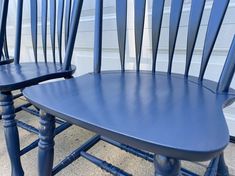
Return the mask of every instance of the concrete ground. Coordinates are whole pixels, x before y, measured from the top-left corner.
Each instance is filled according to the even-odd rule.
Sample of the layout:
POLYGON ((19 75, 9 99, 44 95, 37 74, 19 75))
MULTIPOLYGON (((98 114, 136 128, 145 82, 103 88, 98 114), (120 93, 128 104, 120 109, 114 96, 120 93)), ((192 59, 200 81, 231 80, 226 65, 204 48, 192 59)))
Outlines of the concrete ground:
MULTIPOLYGON (((142 159, 138 158, 104 142, 99 142, 88 152, 111 163, 136 176, 152 176, 154 172, 153 164, 142 159)), ((55 157, 54 164, 56 164, 72 151, 79 146, 90 137, 95 134, 88 131, 78 127, 73 126, 59 135, 55 139, 55 157)), ((76 175, 81 176, 109 176, 109 174, 95 166, 95 165, 82 158, 80 158, 70 165, 65 169, 57 175, 60 176, 72 176, 76 175)), ((2 122, 0 122, 0 176, 10 176, 10 165, 8 156, 6 150, 3 131, 2 122)), ((37 176, 37 148, 22 157, 22 162, 25 173, 26 176, 37 176)), ((231 175, 235 175, 235 144, 230 144, 227 148, 225 152, 225 156, 227 164, 229 167, 231 175)), ((183 162, 184 167, 193 171, 202 176, 208 163, 196 163, 183 162)), ((31 141, 35 140, 37 136, 20 129, 19 131, 20 137, 21 147, 26 146, 31 141)), ((38 122, 37 118, 33 117, 28 114, 24 112, 17 113, 17 118, 33 125, 36 127, 38 126, 38 122)), ((21 99, 14 104, 19 104, 25 101, 21 99)))

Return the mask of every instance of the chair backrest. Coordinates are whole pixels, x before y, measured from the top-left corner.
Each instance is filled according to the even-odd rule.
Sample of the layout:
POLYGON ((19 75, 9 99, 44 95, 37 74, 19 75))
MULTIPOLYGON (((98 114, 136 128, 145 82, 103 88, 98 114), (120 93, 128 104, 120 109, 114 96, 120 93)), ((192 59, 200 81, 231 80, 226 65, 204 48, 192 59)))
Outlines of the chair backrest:
MULTIPOLYGON (((62 65, 63 59, 63 54, 65 55, 67 54, 63 52, 67 50, 70 27, 71 23, 72 8, 81 11, 81 9, 77 9, 82 7, 82 1, 79 0, 78 2, 70 0, 29 0, 30 7, 31 31, 32 45, 35 62, 38 62, 38 36, 40 35, 42 43, 43 57, 45 62, 51 61, 61 63, 62 65), (47 42, 50 35, 50 47, 52 51, 52 58, 48 58, 48 44, 47 42), (38 4, 41 3, 41 15, 39 16, 38 4), (41 34, 38 31, 39 22, 41 25, 41 34), (46 33, 49 29, 50 34, 46 33), (62 47, 64 42, 65 49, 62 47), (50 25, 48 29, 48 21, 50 25)), ((15 64, 19 64, 20 60, 21 43, 22 21, 22 16, 25 5, 26 5, 23 0, 18 0, 17 3, 16 26, 16 36, 15 47, 14 60, 15 64)))
MULTIPOLYGON (((203 81, 205 72, 217 37, 223 21, 229 2, 229 0, 214 0, 210 14, 205 38, 201 63, 200 72, 198 76, 198 81, 203 81)), ((189 71, 196 41, 197 39, 205 4, 206 0, 192 0, 189 18, 187 39, 186 58, 185 60, 186 64, 184 73, 186 80, 188 77, 189 71)), ((184 1, 182 0, 172 0, 171 2, 169 32, 168 69, 165 71, 170 75, 172 71, 172 63, 173 63, 175 47, 184 1)), ((121 66, 121 70, 124 71, 125 69, 126 32, 127 28, 127 0, 116 0, 116 11, 117 29, 119 49, 121 66)), ((138 71, 140 70, 141 56, 144 26, 146 0, 134 0, 134 25, 135 35, 136 69, 138 71)), ((164 0, 153 0, 152 13, 152 72, 156 72, 156 68, 159 40, 160 36, 164 5, 164 0)), ((98 74, 101 70, 102 56, 102 40, 103 0, 96 0, 95 26, 94 49, 94 72, 98 74)), ((235 69, 235 61, 234 57, 235 53, 235 40, 233 40, 232 45, 218 83, 218 91, 228 91, 235 69)))

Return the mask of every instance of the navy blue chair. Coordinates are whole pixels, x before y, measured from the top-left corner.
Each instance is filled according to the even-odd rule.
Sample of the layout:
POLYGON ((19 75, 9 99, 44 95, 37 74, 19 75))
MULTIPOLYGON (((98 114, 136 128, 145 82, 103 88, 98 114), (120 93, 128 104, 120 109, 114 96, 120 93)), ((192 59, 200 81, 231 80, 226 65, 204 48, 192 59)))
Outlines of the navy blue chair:
MULTIPOLYGON (((230 0, 214 0, 208 24, 203 51, 200 72, 198 77, 190 76, 189 71, 204 8, 205 0, 192 0, 188 28, 185 74, 172 73, 172 64, 183 4, 183 0, 174 0, 171 5, 169 35, 169 59, 168 70, 164 72, 156 71, 156 63, 164 4, 164 0, 154 0, 152 18, 152 71, 141 71, 140 69, 146 0, 135 0, 135 39, 136 61, 136 71, 125 70, 125 54, 127 11, 127 0, 116 0, 117 16, 117 28, 121 67, 121 71, 101 71, 102 55, 102 28, 103 0, 96 0, 94 56, 94 72, 72 79, 34 86, 25 89, 23 93, 28 100, 41 110, 41 122, 38 158, 40 176, 54 175, 73 161, 81 156, 92 162, 107 171, 115 175, 131 175, 96 157, 85 152, 101 139, 154 163, 155 169, 155 175, 162 176, 197 175, 181 168, 180 160, 195 161, 206 161, 211 160, 205 175, 229 175, 224 159, 223 152, 229 142, 229 133, 222 109, 232 103, 235 99, 235 91, 229 87, 235 70, 235 38, 233 41, 218 82, 211 81, 203 78, 228 5, 230 0), (97 133, 97 135, 92 138, 75 151, 58 165, 53 168, 53 163, 55 116, 69 122, 97 133)), ((77 31, 77 22, 73 21, 73 32, 77 31)), ((79 21, 79 12, 73 16, 79 21)), ((81 4, 83 0, 78 0, 76 4, 81 4)))
MULTIPOLYGON (((31 104, 27 103, 19 107, 14 107, 13 99, 19 97, 20 95, 13 96, 12 92, 16 90, 23 90, 26 86, 31 86, 50 79, 63 78, 71 78, 73 73, 75 72, 75 67, 68 62, 64 63, 62 59, 64 51, 67 53, 72 53, 73 47, 68 42, 69 31, 71 18, 72 1, 70 0, 65 1, 61 0, 53 0, 49 2, 45 0, 37 1, 30 1, 31 33, 33 50, 35 62, 23 63, 19 61, 24 59, 20 57, 21 46, 22 16, 24 5, 24 1, 22 0, 17 1, 16 30, 16 36, 14 52, 14 63, 8 64, 0 65, 0 103, 6 142, 8 152, 11 163, 12 175, 17 176, 24 174, 20 160, 20 157, 38 145, 38 140, 35 141, 28 146, 20 150, 18 130, 17 126, 37 134, 39 130, 25 123, 15 119, 15 113, 24 110, 31 113, 31 114, 38 115, 37 110, 31 109, 27 109, 31 104), (41 36, 43 49, 43 55, 42 62, 38 57, 38 12, 37 3, 41 3, 42 10, 41 19, 41 28, 42 32, 41 36), (50 17, 50 31, 52 54, 52 58, 48 58, 47 31, 47 25, 48 17, 50 17), (65 43, 65 48, 61 47, 63 42, 65 43), (56 36, 57 37, 58 44, 56 48, 56 36), (62 33, 66 34, 64 39, 62 33), (50 14, 48 14, 48 10, 50 10, 50 14), (64 65, 69 65, 66 67, 62 66, 64 65)), ((0 31, 0 56, 7 56, 6 50, 7 46, 6 39, 6 24, 8 12, 8 0, 3 0, 2 5, 0 31)), ((55 129, 55 135, 72 125, 60 120, 55 120, 61 125, 55 129)))

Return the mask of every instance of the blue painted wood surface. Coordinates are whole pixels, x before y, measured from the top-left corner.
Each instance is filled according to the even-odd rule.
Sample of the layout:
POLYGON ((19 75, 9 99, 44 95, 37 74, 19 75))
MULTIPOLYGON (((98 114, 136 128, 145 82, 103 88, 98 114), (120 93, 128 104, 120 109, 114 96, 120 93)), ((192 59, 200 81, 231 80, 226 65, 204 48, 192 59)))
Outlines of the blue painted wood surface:
POLYGON ((40 63, 26 63, 17 65, 13 64, 9 64, 0 66, 0 91, 10 91, 20 89, 49 79, 53 79, 61 77, 66 77, 74 73, 75 69, 74 65, 68 70, 64 70, 60 64, 48 63, 42 63, 38 62, 40 63))
POLYGON ((175 158, 199 161, 211 159, 223 151, 229 141, 229 136, 227 126, 221 109, 233 100, 228 100, 235 96, 234 91, 230 90, 233 95, 223 94, 216 94, 216 83, 207 81, 202 85, 196 81, 196 78, 191 77, 186 81, 183 76, 174 74, 171 77, 164 73, 159 73, 143 72, 139 73, 131 72, 122 73, 118 72, 107 72, 100 74, 88 74, 75 79, 57 82, 33 87, 25 90, 24 94, 29 101, 47 112, 73 123, 103 135, 138 148, 150 151, 158 154, 170 156, 175 158))
MULTIPOLYGON (((169 58, 168 69, 166 73, 160 72, 155 73, 156 61, 164 5, 164 1, 153 1, 152 27, 152 51, 153 55, 152 72, 140 71, 142 43, 143 38, 146 0, 134 1, 134 20, 136 59, 136 71, 125 71, 126 16, 127 12, 127 2, 123 0, 117 2, 117 28, 119 49, 121 65, 121 71, 102 72, 102 42, 103 0, 96 0, 94 51, 94 73, 87 74, 70 80, 35 86, 25 89, 24 93, 28 100, 46 112, 70 122, 122 143, 154 153, 155 175, 177 175, 180 170, 180 160, 201 161, 212 159, 210 170, 220 169, 214 172, 226 174, 226 167, 222 153, 229 141, 229 135, 222 109, 234 101, 235 91, 229 88, 234 72, 233 51, 235 40, 233 42, 218 83, 204 79, 204 74, 224 17, 229 1, 213 1, 203 52, 199 77, 188 76, 192 56, 197 38, 205 3, 203 0, 198 1, 194 0, 192 2, 189 21, 185 73, 181 75, 172 73, 172 65, 174 57, 174 52, 183 5, 181 0, 171 2, 169 36, 169 58)), ((74 44, 80 13, 71 15, 76 19, 70 29, 74 32, 71 38, 71 46, 74 44)), ((68 51, 65 62, 70 62, 72 53, 68 51)), ((46 133, 46 130, 41 132, 46 133)))
MULTIPOLYGON (((0 63, 0 105, 3 110, 2 116, 4 125, 5 138, 7 146, 7 149, 11 163, 12 172, 10 173, 14 176, 23 176, 24 174, 20 161, 20 156, 26 153, 37 146, 38 140, 27 146, 22 150, 20 150, 19 137, 17 127, 17 123, 21 127, 37 134, 38 130, 29 125, 15 120, 15 113, 25 108, 24 105, 15 109, 14 110, 13 99, 11 91, 21 89, 21 90, 28 86, 34 85, 46 80, 58 78, 71 78, 75 70, 75 66, 71 66, 71 58, 75 39, 75 32, 71 30, 72 36, 70 36, 70 31, 67 31, 67 35, 68 45, 65 52, 66 58, 63 66, 62 61, 62 48, 63 18, 64 0, 59 2, 58 9, 54 0, 50 1, 51 9, 50 8, 51 32, 52 36, 51 38, 53 58, 47 58, 47 23, 48 1, 42 0, 41 12, 42 25, 41 25, 44 60, 46 62, 38 62, 38 10, 37 1, 30 0, 30 9, 31 29, 32 45, 35 61, 30 63, 19 63, 22 59, 20 55, 21 47, 22 17, 25 5, 23 0, 17 0, 16 30, 14 53, 14 64, 5 64, 13 61, 8 58, 8 62, 5 61, 0 63), (56 35, 55 28, 56 22, 58 26, 57 30, 59 59, 56 60, 55 35, 56 35)), ((0 52, 1 50, 0 56, 10 56, 7 52, 6 33, 6 25, 8 10, 8 0, 4 0, 1 5, 3 5, 1 10, 0 19, 0 52)), ((66 122, 55 129, 55 135, 72 125, 66 122)), ((39 142, 40 149, 46 149, 50 143, 50 139, 39 142)), ((76 7, 73 11, 77 14, 80 10, 76 7)), ((44 162, 48 161, 47 165, 49 168, 51 162, 45 159, 44 162)), ((52 139, 54 135, 54 128, 51 132, 52 139)), ((78 25, 77 19, 72 24, 78 25)), ((70 22, 70 15, 69 16, 65 19, 70 22)), ((44 172, 47 172, 52 168, 50 168, 44 172)), ((52 153, 53 147, 49 153, 52 153)), ((77 4, 76 0, 73 4, 77 4)))

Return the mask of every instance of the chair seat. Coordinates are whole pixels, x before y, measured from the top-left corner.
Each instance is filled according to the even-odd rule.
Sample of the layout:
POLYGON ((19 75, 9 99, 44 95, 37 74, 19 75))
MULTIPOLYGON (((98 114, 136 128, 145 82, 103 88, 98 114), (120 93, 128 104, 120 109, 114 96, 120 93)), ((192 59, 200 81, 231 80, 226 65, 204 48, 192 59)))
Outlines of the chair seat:
POLYGON ((216 94, 214 90, 216 83, 204 80, 202 84, 198 84, 194 77, 190 77, 186 80, 183 76, 176 74, 168 75, 164 73, 159 73, 153 74, 149 72, 127 72, 123 73, 116 71, 112 71, 99 74, 87 74, 73 79, 34 86, 26 89, 23 92, 26 98, 33 104, 51 114, 66 120, 70 122, 115 140, 141 149, 171 157, 195 161, 201 161, 211 159, 220 153, 227 145, 229 141, 229 135, 227 125, 222 111, 223 107, 232 102, 232 98, 235 96, 234 91, 226 94, 216 94))
POLYGON ((69 76, 75 71, 75 66, 71 66, 71 69, 66 71, 63 69, 61 64, 49 63, 44 63, 38 62, 40 63, 32 63, 12 64, 0 65, 0 91, 10 91, 19 89, 27 87, 49 79, 51 79, 69 76))

